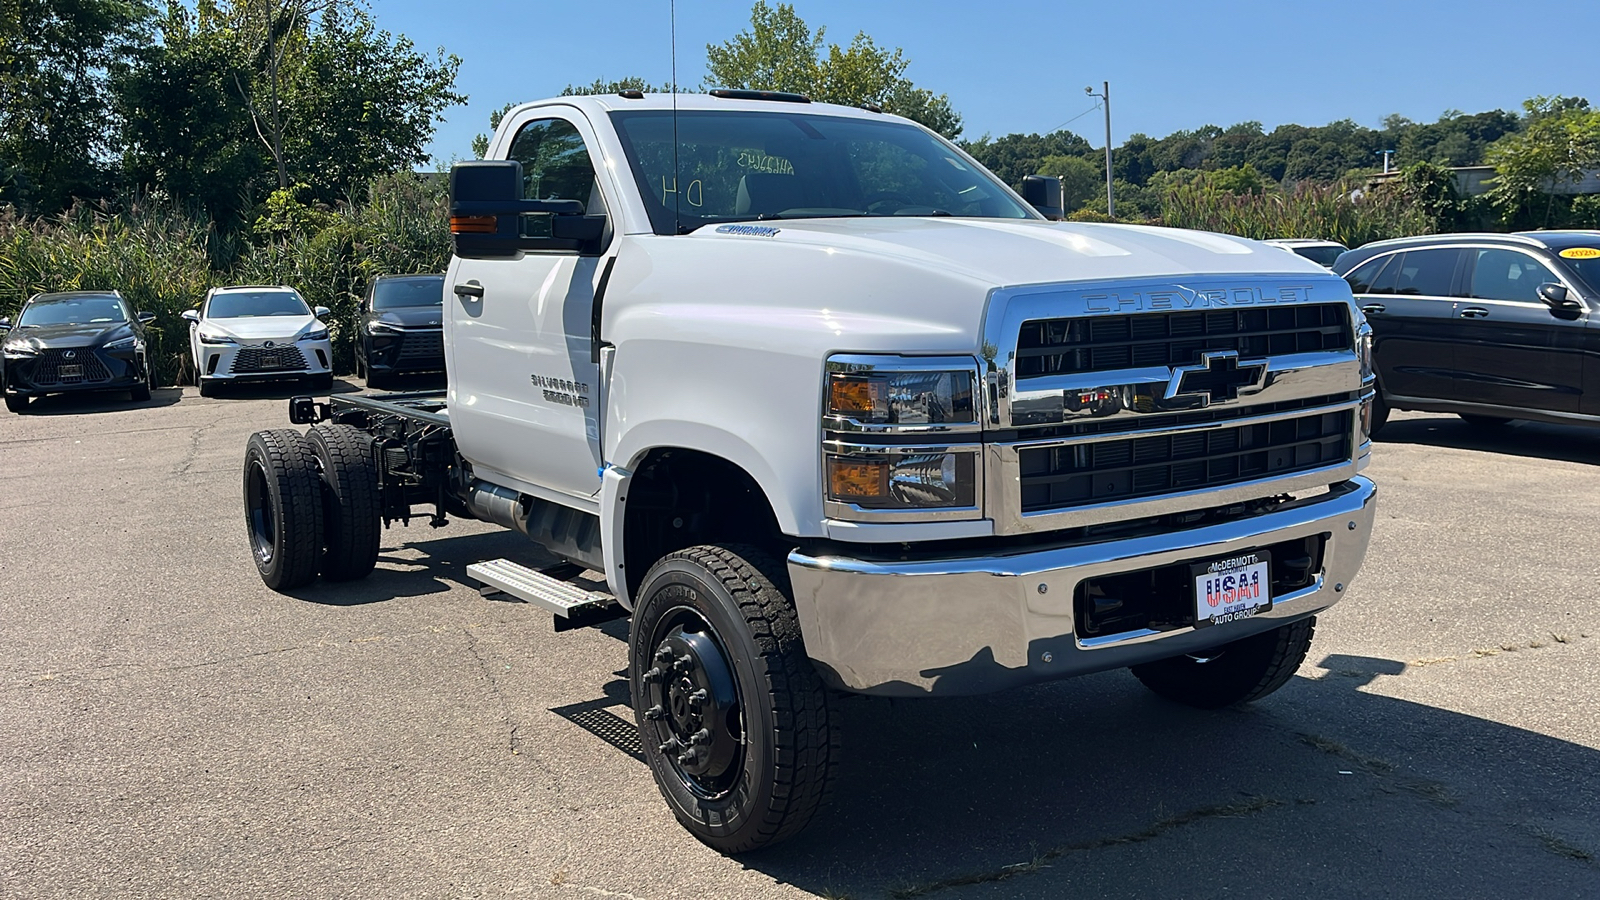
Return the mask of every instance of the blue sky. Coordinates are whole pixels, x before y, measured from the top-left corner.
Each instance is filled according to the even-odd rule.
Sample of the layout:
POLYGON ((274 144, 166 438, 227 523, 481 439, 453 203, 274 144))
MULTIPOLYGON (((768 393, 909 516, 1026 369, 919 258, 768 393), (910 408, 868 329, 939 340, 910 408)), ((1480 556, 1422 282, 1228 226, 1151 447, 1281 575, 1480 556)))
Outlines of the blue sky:
MULTIPOLYGON (((828 40, 846 44, 860 30, 884 46, 903 48, 912 65, 907 73, 919 86, 948 94, 965 121, 964 137, 1051 130, 1092 107, 1083 86, 1111 81, 1114 144, 1136 131, 1159 137, 1180 129, 1258 119, 1268 128, 1287 122, 1313 125, 1347 117, 1374 128, 1390 112, 1429 122, 1446 110, 1518 109, 1522 100, 1537 94, 1582 95, 1600 103, 1600 0, 1435 0, 1186 0, 964 0, 795 0, 796 11, 812 26, 826 25, 828 40)), ((468 106, 450 109, 429 150, 438 160, 470 156, 470 138, 487 127, 488 113, 504 104, 556 95, 564 85, 633 75, 665 82, 670 72, 668 0, 454 0, 372 0, 380 27, 410 36, 421 48, 441 47, 463 58, 457 87, 471 97, 468 106)), ((721 42, 748 26, 749 2, 677 0, 678 83, 696 86, 705 73, 705 45, 721 42)), ((1093 111, 1067 126, 1103 146, 1103 116, 1093 111)))

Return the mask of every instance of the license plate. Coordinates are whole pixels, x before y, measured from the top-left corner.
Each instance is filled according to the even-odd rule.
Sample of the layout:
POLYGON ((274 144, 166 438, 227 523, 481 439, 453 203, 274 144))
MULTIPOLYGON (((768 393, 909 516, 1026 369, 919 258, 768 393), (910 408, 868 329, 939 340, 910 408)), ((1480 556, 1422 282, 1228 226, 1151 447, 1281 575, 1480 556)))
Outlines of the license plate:
POLYGON ((83 366, 80 364, 62 365, 59 368, 59 375, 64 378, 69 378, 82 377, 83 373, 83 366))
POLYGON ((1222 559, 1193 565, 1191 569, 1194 580, 1195 626, 1200 627, 1241 620, 1271 608, 1270 553, 1263 551, 1250 551, 1222 559))
POLYGON ((260 366, 263 368, 275 368, 280 366, 280 356, 267 354, 260 357, 260 366))

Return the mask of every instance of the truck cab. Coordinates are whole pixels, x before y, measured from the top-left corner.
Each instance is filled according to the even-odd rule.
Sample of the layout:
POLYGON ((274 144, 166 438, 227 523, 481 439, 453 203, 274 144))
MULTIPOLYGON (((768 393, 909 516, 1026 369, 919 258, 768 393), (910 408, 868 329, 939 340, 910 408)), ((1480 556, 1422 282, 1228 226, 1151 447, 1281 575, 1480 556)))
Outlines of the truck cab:
POLYGON ((272 432, 247 454, 246 509, 261 574, 276 588, 370 571, 378 519, 404 518, 418 505, 516 528, 569 563, 557 573, 496 559, 468 570, 483 584, 551 607, 560 625, 630 617, 631 692, 647 760, 676 817, 701 840, 728 853, 756 849, 796 833, 816 811, 837 763, 832 691, 905 697, 979 693, 1125 666, 1162 697, 1203 708, 1253 701, 1285 684, 1308 651, 1316 614, 1339 600, 1361 565, 1374 517, 1375 486, 1359 473, 1370 458, 1371 337, 1343 279, 1290 253, 1235 237, 1162 228, 1052 222, 954 145, 905 118, 760 91, 707 94, 568 97, 523 105, 506 114, 485 159, 452 171, 453 259, 445 280, 446 395, 294 400, 291 415, 312 433, 272 432), (272 493, 307 466, 325 494, 374 498, 350 509, 272 493), (321 510, 315 537, 280 550, 274 539, 321 510), (566 576, 587 569, 603 573, 609 592, 576 588, 566 576))

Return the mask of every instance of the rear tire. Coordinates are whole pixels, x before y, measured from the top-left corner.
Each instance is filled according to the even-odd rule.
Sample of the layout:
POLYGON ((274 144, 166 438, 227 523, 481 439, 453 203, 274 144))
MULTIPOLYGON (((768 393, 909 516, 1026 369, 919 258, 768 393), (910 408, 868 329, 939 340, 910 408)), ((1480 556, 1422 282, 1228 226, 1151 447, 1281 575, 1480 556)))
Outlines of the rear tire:
POLYGON ((291 428, 254 433, 248 442, 244 470, 244 504, 252 557, 264 582, 274 591, 285 592, 308 584, 316 579, 318 557, 323 545, 323 507, 315 457, 307 440, 291 428))
POLYGON ((1375 437, 1382 429, 1389 419, 1391 410, 1384 398, 1380 387, 1375 393, 1372 406, 1371 417, 1371 425, 1369 436, 1375 437))
POLYGON ((1255 701, 1272 693, 1288 682, 1308 654, 1316 620, 1312 617, 1212 649, 1202 654, 1184 655, 1131 667, 1132 673, 1149 689, 1165 699, 1203 709, 1216 709, 1255 701))
POLYGON ((317 425, 308 432, 307 441, 319 464, 322 488, 324 548, 319 560, 319 569, 324 578, 331 581, 345 581, 366 577, 374 568, 379 550, 381 523, 381 507, 378 473, 372 452, 372 437, 367 433, 349 425, 317 425))
POLYGON ((1475 429, 1490 431, 1504 429, 1513 421, 1509 418, 1463 413, 1458 413, 1459 417, 1468 425, 1475 429))
POLYGON ((4 396, 5 406, 11 413, 21 414, 25 413, 29 406, 31 400, 28 396, 7 392, 4 396))
POLYGON ((722 853, 739 853, 769 846, 800 833, 826 801, 839 753, 837 732, 824 687, 806 654, 783 565, 754 547, 705 545, 673 552, 655 564, 643 580, 630 634, 630 683, 644 754, 659 788, 679 822, 699 840, 722 853))

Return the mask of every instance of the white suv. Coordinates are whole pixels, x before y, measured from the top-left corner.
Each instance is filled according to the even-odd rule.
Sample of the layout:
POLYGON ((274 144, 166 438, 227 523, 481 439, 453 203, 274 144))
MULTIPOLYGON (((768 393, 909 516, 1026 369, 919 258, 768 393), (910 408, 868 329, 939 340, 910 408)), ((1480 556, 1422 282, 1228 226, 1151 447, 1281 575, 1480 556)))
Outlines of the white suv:
POLYGON ((330 312, 325 306, 312 309, 294 289, 282 286, 236 286, 211 289, 199 308, 184 312, 182 317, 190 322, 190 343, 201 396, 213 396, 219 383, 307 378, 313 390, 326 391, 332 386, 331 351, 328 328, 320 319, 330 312))

